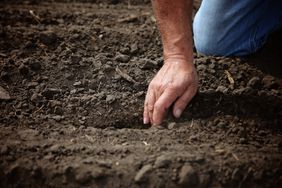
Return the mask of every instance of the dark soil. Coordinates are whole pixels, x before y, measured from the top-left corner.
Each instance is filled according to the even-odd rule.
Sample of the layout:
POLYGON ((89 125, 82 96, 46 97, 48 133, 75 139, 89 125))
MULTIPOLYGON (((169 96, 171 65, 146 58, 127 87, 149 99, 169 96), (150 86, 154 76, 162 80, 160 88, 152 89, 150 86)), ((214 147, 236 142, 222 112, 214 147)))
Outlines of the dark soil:
POLYGON ((161 43, 150 5, 141 1, 132 1, 128 6, 127 1, 93 1, 97 3, 70 2, 18 1, 0 3, 0 183, 0 187, 282 187, 282 88, 281 69, 271 69, 272 65, 281 64, 281 31, 278 38, 250 58, 241 59, 237 58, 206 57, 195 54, 195 61, 200 79, 200 91, 178 121, 169 115, 162 127, 150 127, 142 125, 142 113, 144 96, 149 82, 163 63, 161 43), (279 54, 275 60, 274 51, 279 54), (268 49, 268 55, 263 55, 268 49))

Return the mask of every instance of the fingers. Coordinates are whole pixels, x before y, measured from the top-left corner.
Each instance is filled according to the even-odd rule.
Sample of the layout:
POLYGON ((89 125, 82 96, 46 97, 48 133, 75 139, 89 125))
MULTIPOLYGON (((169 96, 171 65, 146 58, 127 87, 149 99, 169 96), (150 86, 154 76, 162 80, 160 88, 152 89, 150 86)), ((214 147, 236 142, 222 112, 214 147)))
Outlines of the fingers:
POLYGON ((168 109, 171 105, 176 99, 178 96, 177 92, 174 90, 170 89, 166 89, 160 97, 159 97, 154 106, 153 115, 153 122, 150 122, 154 125, 160 125, 162 122, 166 114, 168 109))
POLYGON ((189 87, 188 88, 181 97, 178 98, 174 105, 173 112, 174 116, 177 118, 179 118, 186 107, 192 99, 196 93, 197 91, 197 86, 193 85, 189 85, 191 86, 189 87))
POLYGON ((145 100, 144 107, 143 120, 144 124, 147 124, 151 122, 152 124, 153 120, 153 112, 155 101, 155 96, 154 92, 150 86, 149 86, 145 100))
POLYGON ((147 106, 144 102, 144 107, 143 118, 143 122, 144 124, 148 124, 150 122, 149 117, 149 112, 147 108, 147 106))
POLYGON ((154 125, 160 125, 162 122, 167 112, 169 107, 171 106, 174 101, 176 101, 174 105, 173 111, 174 117, 179 118, 186 107, 191 100, 193 98, 197 91, 197 84, 192 84, 187 88, 183 94, 179 96, 179 92, 177 92, 177 90, 171 88, 167 88, 161 95, 158 99, 156 99, 156 95, 153 89, 149 87, 146 97, 144 107, 144 115, 143 113, 144 120, 143 118, 144 124, 152 123, 150 124, 154 125))

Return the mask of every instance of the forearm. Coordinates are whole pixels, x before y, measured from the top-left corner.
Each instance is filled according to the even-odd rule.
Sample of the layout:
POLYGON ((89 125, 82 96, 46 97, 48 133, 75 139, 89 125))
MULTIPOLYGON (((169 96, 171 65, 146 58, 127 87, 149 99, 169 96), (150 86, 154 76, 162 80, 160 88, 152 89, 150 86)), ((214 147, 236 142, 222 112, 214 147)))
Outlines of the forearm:
POLYGON ((174 0, 176 1, 168 0, 152 0, 152 4, 161 36, 163 45, 163 49, 164 59, 172 58, 174 57, 179 58, 183 58, 188 61, 192 61, 193 57, 192 36, 191 22, 192 8, 193 0, 174 0))
POLYGON ((153 7, 162 39, 165 64, 164 64, 150 83, 147 92, 144 105, 144 124, 160 125, 168 111, 169 107, 173 105, 173 113, 176 118, 180 117, 186 106, 197 92, 198 84, 198 80, 196 70, 193 61, 192 37, 191 24, 192 0, 152 0, 153 7))

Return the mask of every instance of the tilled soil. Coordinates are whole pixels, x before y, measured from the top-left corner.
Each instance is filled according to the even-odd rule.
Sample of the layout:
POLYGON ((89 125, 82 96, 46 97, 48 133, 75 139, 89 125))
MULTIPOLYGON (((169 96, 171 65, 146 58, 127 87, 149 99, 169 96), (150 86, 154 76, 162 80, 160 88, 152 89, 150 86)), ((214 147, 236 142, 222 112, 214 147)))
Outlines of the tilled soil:
MULTIPOLYGON (((260 65, 261 60, 268 61, 269 65, 281 63, 281 51, 278 59, 272 59, 274 50, 265 58, 260 58, 266 49, 260 51, 252 57, 243 59, 235 58, 207 57, 195 53, 195 62, 200 78, 200 90, 180 119, 175 119, 170 115, 161 127, 151 127, 142 125, 142 113, 144 96, 149 82, 163 63, 161 43, 150 4, 139 1, 133 1, 129 4, 125 1, 109 1, 92 3, 72 2, 15 1, 0 3, 0 75, 0 187, 282 187, 282 137, 281 133, 282 113, 282 86, 281 71, 264 69, 260 65)), ((274 49, 282 49, 282 35, 273 41, 277 43, 274 49)))

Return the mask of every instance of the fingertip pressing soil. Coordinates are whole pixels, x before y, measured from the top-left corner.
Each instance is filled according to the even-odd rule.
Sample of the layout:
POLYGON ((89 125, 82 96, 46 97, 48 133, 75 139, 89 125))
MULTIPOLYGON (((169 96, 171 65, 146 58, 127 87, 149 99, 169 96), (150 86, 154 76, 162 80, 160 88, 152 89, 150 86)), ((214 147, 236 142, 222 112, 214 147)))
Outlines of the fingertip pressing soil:
MULTIPOLYGON (((282 163, 281 156, 282 138, 281 134, 282 114, 282 89, 281 70, 265 65, 266 60, 272 65, 281 61, 278 48, 281 43, 281 32, 276 34, 279 39, 271 39, 268 45, 250 58, 235 58, 209 57, 194 54, 199 77, 200 90, 180 119, 173 118, 170 112, 162 127, 150 127, 142 124, 143 102, 149 82, 163 63, 161 43, 152 11, 148 1, 43 1, 5 1, 0 3, 0 172, 0 187, 282 187, 282 163), (278 53, 278 58, 274 58, 274 52, 278 53)), ((200 4, 196 1, 194 11, 200 4)))

